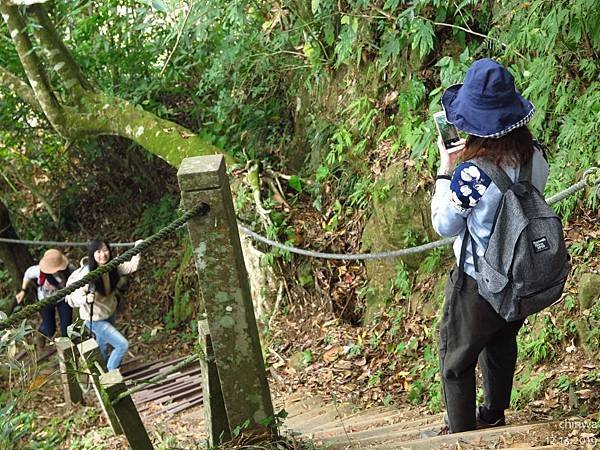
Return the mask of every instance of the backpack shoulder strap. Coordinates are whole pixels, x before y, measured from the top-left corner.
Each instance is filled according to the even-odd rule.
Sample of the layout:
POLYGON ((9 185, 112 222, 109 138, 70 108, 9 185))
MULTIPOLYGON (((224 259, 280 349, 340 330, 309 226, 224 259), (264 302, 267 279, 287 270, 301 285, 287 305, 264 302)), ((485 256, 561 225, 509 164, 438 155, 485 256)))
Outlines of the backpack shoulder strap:
POLYGON ((531 182, 532 172, 532 166, 533 156, 526 164, 520 167, 518 180, 519 182, 526 181, 531 182))
POLYGON ((540 151, 544 159, 548 162, 548 157, 546 149, 538 140, 534 139, 533 139, 532 143, 534 150, 536 150, 540 151))
POLYGON ((487 174, 500 190, 504 194, 513 184, 513 182, 503 169, 490 161, 484 158, 476 158, 472 161, 479 167, 487 174))
MULTIPOLYGON (((519 172, 519 176, 518 180, 519 182, 524 181, 532 182, 532 176, 533 154, 528 163, 521 167, 519 172)), ((535 151, 540 151, 545 160, 547 161, 547 157, 546 152, 544 148, 535 138, 532 142, 535 154, 535 151)))

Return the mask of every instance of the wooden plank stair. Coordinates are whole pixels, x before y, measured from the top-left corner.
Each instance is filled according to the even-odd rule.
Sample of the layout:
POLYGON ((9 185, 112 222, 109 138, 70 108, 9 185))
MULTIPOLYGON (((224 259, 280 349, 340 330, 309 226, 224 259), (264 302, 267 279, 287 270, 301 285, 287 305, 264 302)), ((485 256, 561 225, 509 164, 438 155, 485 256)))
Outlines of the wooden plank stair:
POLYGON ((305 399, 296 395, 278 406, 284 407, 289 414, 284 423, 284 432, 302 436, 329 449, 424 450, 447 449, 498 449, 507 448, 526 450, 534 449, 559 450, 568 450, 562 445, 548 445, 541 437, 556 429, 558 422, 554 421, 514 425, 439 436, 421 440, 420 435, 422 431, 438 428, 442 423, 442 414, 409 418, 407 413, 390 407, 380 407, 360 411, 348 404, 328 404, 319 397, 309 397, 305 399), (519 443, 511 447, 509 443, 519 443))

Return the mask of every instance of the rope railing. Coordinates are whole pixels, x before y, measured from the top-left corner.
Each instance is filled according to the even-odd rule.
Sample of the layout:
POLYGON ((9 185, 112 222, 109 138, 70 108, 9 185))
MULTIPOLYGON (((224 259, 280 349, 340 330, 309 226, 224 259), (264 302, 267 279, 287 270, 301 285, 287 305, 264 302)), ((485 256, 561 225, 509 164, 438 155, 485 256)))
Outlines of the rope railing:
MULTIPOLYGON (((403 249, 373 253, 349 254, 327 253, 303 249, 283 244, 279 242, 269 239, 254 232, 243 225, 239 224, 239 228, 246 234, 258 241, 263 243, 289 252, 306 256, 326 259, 345 260, 366 260, 390 258, 404 256, 418 253, 451 244, 457 237, 453 237, 447 238, 417 246, 403 249)), ((600 194, 600 168, 592 167, 584 172, 582 180, 547 199, 547 204, 552 205, 587 187, 598 185, 600 194)))
MULTIPOLYGON (((7 238, 0 238, 0 242, 17 244, 28 245, 50 246, 55 247, 87 247, 89 243, 85 242, 79 242, 57 241, 46 241, 30 240, 26 240, 7 238)), ((131 247, 135 246, 135 242, 123 242, 119 243, 111 243, 111 247, 131 247)), ((7 229, 8 227, 4 228, 7 229)))
MULTIPOLYGON (((344 260, 366 260, 390 258, 404 256, 431 250, 440 247, 451 244, 457 237, 452 237, 413 247, 402 249, 373 253, 347 254, 321 252, 308 249, 304 249, 284 244, 261 235, 251 230, 242 223, 238 223, 239 229, 245 234, 259 242, 288 252, 305 256, 327 259, 344 260)), ((597 194, 600 198, 600 168, 596 167, 592 167, 584 172, 582 180, 547 199, 548 204, 552 205, 587 187, 593 187, 595 184, 598 188, 597 194)), ((69 242, 47 241, 19 240, 0 237, 0 242, 35 245, 70 246, 87 246, 86 242, 69 242)), ((136 243, 128 242, 121 243, 111 243, 111 247, 123 247, 134 246, 136 243)))
POLYGON ((12 315, 6 319, 0 321, 0 330, 17 325, 20 321, 29 317, 47 306, 55 304, 62 300, 68 295, 80 288, 97 279, 105 273, 109 272, 122 263, 128 261, 135 256, 148 248, 188 222, 193 217, 199 214, 204 215, 210 210, 209 206, 202 202, 201 204, 183 214, 182 216, 141 242, 133 248, 128 250, 124 253, 85 275, 83 278, 64 288, 52 295, 31 305, 26 306, 20 311, 12 315))

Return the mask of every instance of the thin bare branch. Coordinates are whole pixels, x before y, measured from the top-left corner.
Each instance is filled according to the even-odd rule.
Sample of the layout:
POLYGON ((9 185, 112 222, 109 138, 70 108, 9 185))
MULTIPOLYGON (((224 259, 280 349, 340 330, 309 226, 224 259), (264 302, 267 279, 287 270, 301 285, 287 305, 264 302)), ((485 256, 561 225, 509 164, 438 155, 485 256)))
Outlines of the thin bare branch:
MULTIPOLYGON (((422 19, 427 20, 437 26, 447 27, 457 29, 469 34, 486 39, 499 43, 503 48, 508 48, 508 45, 496 38, 480 33, 474 31, 469 28, 467 28, 453 24, 442 22, 436 22, 426 18, 420 17, 422 19)), ((513 49, 514 53, 523 59, 526 59, 524 55, 513 49)))
POLYGON ((188 5, 188 9, 182 25, 180 30, 177 36, 175 44, 167 58, 159 75, 161 78, 170 61, 178 46, 183 33, 187 24, 189 17, 194 5, 193 1, 188 5))

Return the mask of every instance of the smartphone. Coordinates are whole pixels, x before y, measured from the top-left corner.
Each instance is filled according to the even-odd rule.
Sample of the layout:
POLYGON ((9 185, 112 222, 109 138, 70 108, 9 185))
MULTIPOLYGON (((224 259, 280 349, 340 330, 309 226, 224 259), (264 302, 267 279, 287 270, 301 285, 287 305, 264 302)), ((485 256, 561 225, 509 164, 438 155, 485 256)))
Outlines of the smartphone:
POLYGON ((453 150, 452 149, 460 139, 458 129, 447 121, 444 111, 440 111, 432 115, 438 132, 442 139, 447 149, 450 154, 453 150))

